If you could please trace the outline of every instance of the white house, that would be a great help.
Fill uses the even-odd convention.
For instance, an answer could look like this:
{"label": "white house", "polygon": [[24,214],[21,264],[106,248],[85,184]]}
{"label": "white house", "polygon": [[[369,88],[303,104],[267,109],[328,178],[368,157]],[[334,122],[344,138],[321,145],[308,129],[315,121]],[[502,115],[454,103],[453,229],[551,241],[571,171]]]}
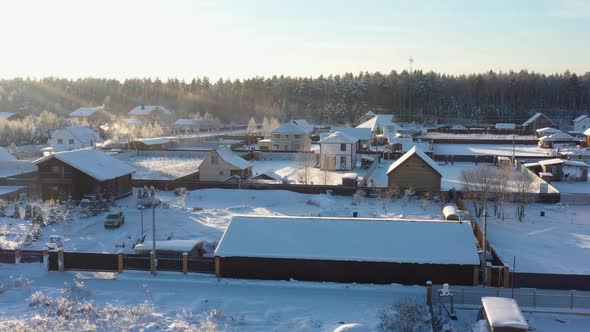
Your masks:
{"label": "white house", "polygon": [[370,144],[372,133],[370,128],[360,128],[338,127],[332,127],[330,133],[334,133],[339,132],[344,134],[349,137],[358,139],[360,144],[359,149],[363,146],[367,146]]}
{"label": "white house", "polygon": [[308,133],[312,133],[314,129],[314,126],[310,124],[307,120],[303,119],[299,119],[297,120],[293,120],[292,123],[297,125],[301,127],[307,131]]}
{"label": "white house", "polygon": [[220,182],[241,180],[242,181],[250,179],[252,175],[253,164],[236,155],[228,148],[220,148],[210,152],[209,154],[198,167],[200,181],[216,181]]}
{"label": "white house", "polygon": [[113,118],[108,112],[107,113],[102,105],[97,107],[80,107],[74,111],[69,114],[70,117],[74,119],[79,123],[83,121],[90,122],[109,122]]}
{"label": "white house", "polygon": [[590,116],[586,115],[581,115],[573,120],[573,130],[577,132],[583,132],[590,128]]}
{"label": "white house", "polygon": [[340,132],[336,132],[331,134],[327,137],[319,141],[320,145],[320,169],[325,170],[351,170],[355,167],[357,159],[357,151],[358,139],[346,135]]}
{"label": "white house", "polygon": [[74,126],[56,130],[52,134],[49,143],[53,151],[64,151],[92,147],[96,147],[96,143],[102,142],[102,140],[98,133],[88,127],[82,126]]}
{"label": "white house", "polygon": [[306,129],[293,123],[286,123],[272,130],[269,137],[259,141],[258,143],[261,151],[311,151],[311,141],[310,132]]}

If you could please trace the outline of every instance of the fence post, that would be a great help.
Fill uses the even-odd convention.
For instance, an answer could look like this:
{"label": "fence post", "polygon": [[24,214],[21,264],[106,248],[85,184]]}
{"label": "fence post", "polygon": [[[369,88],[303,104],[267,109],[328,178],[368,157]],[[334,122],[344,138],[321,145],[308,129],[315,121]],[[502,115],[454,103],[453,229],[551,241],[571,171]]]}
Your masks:
{"label": "fence post", "polygon": [[533,289],[533,307],[536,308],[536,289],[537,288]]}
{"label": "fence post", "polygon": [[218,278],[221,278],[221,273],[220,258],[219,256],[215,256],[215,273]]}
{"label": "fence post", "polygon": [[187,252],[183,252],[182,261],[182,272],[185,276],[187,274],[188,270],[188,254]]}
{"label": "fence post", "polygon": [[46,269],[49,270],[49,253],[47,248],[43,249],[43,264],[45,264]]}
{"label": "fence post", "polygon": [[15,248],[14,251],[15,264],[20,264],[21,262],[21,253],[20,248]]}
{"label": "fence post", "polygon": [[60,272],[64,272],[64,253],[62,248],[59,248],[58,251],[58,271]]}
{"label": "fence post", "polygon": [[123,271],[123,251],[118,249],[117,256],[118,273],[122,273]]}
{"label": "fence post", "polygon": [[151,274],[155,275],[156,269],[156,262],[155,253],[152,249],[152,251],[150,251],[150,270]]}
{"label": "fence post", "polygon": [[570,298],[570,306],[571,310],[573,310],[575,305],[574,300],[574,292],[576,291],[572,290],[571,289]]}
{"label": "fence post", "polygon": [[[485,282],[486,286],[493,286],[491,285],[492,277],[492,271],[493,271],[491,267],[487,266],[485,267],[486,271],[486,276],[485,274],[486,279]],[[485,253],[484,254],[485,256]]]}

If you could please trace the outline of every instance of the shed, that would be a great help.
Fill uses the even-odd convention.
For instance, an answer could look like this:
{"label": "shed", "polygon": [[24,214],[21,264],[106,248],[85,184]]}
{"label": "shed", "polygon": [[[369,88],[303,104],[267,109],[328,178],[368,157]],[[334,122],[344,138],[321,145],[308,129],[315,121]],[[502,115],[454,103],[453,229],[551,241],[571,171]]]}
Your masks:
{"label": "shed", "polygon": [[530,118],[522,124],[522,127],[529,130],[534,131],[541,128],[550,127],[554,125],[554,122],[546,116],[544,114],[537,112]]}
{"label": "shed", "polygon": [[39,169],[38,176],[42,191],[43,200],[71,195],[72,199],[79,199],[88,194],[103,194],[117,198],[128,196],[132,194],[132,181],[131,177],[135,169],[116,158],[96,149],[89,148],[60,152],[38,159],[34,163]]}
{"label": "shed", "polygon": [[460,214],[455,204],[447,204],[443,209],[442,213],[445,220],[449,221],[450,220],[459,221],[460,219]]}
{"label": "shed", "polygon": [[528,324],[515,300],[510,298],[496,297],[482,297],[482,311],[485,319],[491,332],[511,332],[528,331]]}
{"label": "shed", "polygon": [[160,137],[158,138],[154,138],[136,139],[130,142],[129,143],[129,149],[140,150],[155,150],[159,151],[168,149],[172,146],[172,142],[169,138]]}
{"label": "shed", "polygon": [[417,147],[413,147],[408,152],[392,163],[387,172],[388,180],[388,187],[395,187],[401,189],[407,189],[412,188],[418,191],[440,191],[441,187],[441,182],[443,174],[435,162]]}
{"label": "shed", "polygon": [[346,173],[342,175],[342,186],[349,187],[355,187],[357,186],[358,174],[356,173]]}
{"label": "shed", "polygon": [[428,279],[435,283],[447,282],[458,285],[473,285],[477,280],[479,258],[471,224],[441,221],[418,221],[373,219],[270,216],[233,216],[215,252],[218,277],[276,280],[291,280],[372,283],[385,284],[394,283],[423,285]]}
{"label": "shed", "polygon": [[200,181],[212,181],[223,182],[231,180],[237,180],[241,181],[251,179],[253,164],[250,162],[236,155],[228,148],[220,148],[211,151],[202,163],[198,167]]}

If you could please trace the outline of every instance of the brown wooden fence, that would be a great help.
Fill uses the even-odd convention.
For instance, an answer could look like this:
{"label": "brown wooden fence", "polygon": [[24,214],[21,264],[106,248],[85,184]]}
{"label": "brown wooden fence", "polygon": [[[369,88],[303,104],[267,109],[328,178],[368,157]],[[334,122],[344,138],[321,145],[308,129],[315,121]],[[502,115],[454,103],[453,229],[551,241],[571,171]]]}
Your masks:
{"label": "brown wooden fence", "polygon": [[150,254],[123,254],[123,269],[129,270],[133,270],[150,271]]}
{"label": "brown wooden fence", "polygon": [[188,272],[203,273],[210,273],[215,274],[215,261],[214,257],[203,257],[199,258],[188,258]]}
{"label": "brown wooden fence", "polygon": [[118,271],[118,261],[117,254],[88,253],[71,252],[64,252],[64,269],[69,270],[81,270],[104,271]]}
{"label": "brown wooden fence", "polygon": [[21,253],[21,263],[43,263],[43,251],[41,250],[22,250]]}
{"label": "brown wooden fence", "polygon": [[15,261],[14,251],[10,250],[0,250],[0,263],[7,263],[11,264],[16,262]]}

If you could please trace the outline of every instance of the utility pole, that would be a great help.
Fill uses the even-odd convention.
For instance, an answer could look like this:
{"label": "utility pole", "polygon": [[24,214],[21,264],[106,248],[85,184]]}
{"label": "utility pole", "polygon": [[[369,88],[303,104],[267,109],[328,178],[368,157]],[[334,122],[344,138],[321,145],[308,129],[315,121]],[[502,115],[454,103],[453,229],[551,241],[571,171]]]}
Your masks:
{"label": "utility pole", "polygon": [[140,215],[141,221],[140,236],[140,240],[142,236],[143,238],[144,232],[144,223],[143,212],[144,206],[140,207]]}
{"label": "utility pole", "polygon": [[483,215],[484,219],[483,236],[483,245],[482,243],[483,251],[483,258],[482,260],[483,264],[483,268],[482,272],[483,278],[484,283],[487,282],[487,244],[486,246],[487,238],[487,210],[484,209]]}
{"label": "utility pole", "polygon": [[153,245],[153,258],[154,262],[153,266],[154,266],[153,272],[154,276],[156,274],[157,266],[156,244],[156,212],[155,205],[152,206],[152,210],[153,226],[152,224],[153,232],[152,237],[154,238],[152,239]]}
{"label": "utility pole", "polygon": [[515,135],[513,135],[512,150],[512,163],[514,166],[515,154]]}

